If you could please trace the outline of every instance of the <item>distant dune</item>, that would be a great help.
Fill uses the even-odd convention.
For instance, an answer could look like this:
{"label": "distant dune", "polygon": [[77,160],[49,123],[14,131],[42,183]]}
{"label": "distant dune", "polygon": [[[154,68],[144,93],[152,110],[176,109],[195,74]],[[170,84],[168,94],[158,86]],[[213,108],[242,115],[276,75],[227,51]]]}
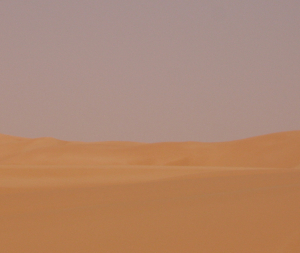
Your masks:
{"label": "distant dune", "polygon": [[184,142],[155,143],[151,144],[128,142],[99,142],[91,143],[62,141],[51,138],[32,139],[0,135],[0,253],[97,253],[101,252],[136,253],[300,253],[300,130],[260,136],[236,141],[216,143]]}
{"label": "distant dune", "polygon": [[146,144],[142,143],[126,142],[99,142],[91,143],[62,141],[50,138],[27,139],[0,135],[0,164],[31,165],[167,165],[190,166],[205,166],[250,167],[287,168],[296,167],[300,162],[300,131],[293,131],[260,136],[236,141],[216,143],[184,142],[177,142]]}

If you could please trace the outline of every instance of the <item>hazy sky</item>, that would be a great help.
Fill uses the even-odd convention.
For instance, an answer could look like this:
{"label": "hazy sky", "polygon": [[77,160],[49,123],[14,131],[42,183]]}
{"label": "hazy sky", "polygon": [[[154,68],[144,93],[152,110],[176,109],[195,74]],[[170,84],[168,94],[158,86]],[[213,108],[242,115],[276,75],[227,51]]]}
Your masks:
{"label": "hazy sky", "polygon": [[147,0],[84,0],[0,0],[0,133],[26,137],[52,136],[58,139],[88,141],[124,140],[147,142],[176,141],[225,141],[280,131],[300,130],[300,0]]}

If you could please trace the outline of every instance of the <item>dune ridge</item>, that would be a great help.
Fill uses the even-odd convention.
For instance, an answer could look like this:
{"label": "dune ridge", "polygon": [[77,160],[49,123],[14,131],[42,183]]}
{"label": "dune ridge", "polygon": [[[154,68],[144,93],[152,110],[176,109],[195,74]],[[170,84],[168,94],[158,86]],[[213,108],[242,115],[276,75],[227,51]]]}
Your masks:
{"label": "dune ridge", "polygon": [[138,165],[191,166],[216,166],[239,167],[291,168],[300,164],[300,131],[289,131],[244,139],[235,141],[215,143],[187,142],[146,143],[126,142],[98,142],[90,143],[63,141],[50,138],[42,138],[32,139],[15,137],[0,135],[0,164],[6,165],[10,164],[19,165]]}

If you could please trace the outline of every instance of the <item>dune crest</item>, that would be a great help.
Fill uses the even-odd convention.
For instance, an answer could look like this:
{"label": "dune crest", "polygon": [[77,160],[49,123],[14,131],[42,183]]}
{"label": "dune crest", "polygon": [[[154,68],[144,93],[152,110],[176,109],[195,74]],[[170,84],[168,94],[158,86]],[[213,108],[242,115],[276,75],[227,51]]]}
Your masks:
{"label": "dune crest", "polygon": [[286,132],[271,134],[234,141],[214,143],[188,142],[176,142],[154,143],[149,144],[132,142],[95,142],[91,143],[79,142],[62,141],[51,138],[42,138],[32,139],[0,135],[0,164],[6,165],[10,164],[19,165],[130,165],[200,166],[255,167],[282,168],[291,168],[300,164],[300,131]]}

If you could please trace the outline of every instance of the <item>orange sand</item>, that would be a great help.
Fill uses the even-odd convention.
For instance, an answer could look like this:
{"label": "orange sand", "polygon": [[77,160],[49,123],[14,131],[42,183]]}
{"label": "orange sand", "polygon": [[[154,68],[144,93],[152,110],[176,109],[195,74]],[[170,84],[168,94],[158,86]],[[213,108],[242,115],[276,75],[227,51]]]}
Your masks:
{"label": "orange sand", "polygon": [[300,253],[300,131],[293,131],[262,136],[224,143],[199,143],[195,142],[150,144],[127,142],[113,142],[91,143],[61,141],[50,138],[31,139],[0,135],[0,252],[7,253],[72,253],[82,252],[135,253],[170,253],[182,252],[231,253]]}

